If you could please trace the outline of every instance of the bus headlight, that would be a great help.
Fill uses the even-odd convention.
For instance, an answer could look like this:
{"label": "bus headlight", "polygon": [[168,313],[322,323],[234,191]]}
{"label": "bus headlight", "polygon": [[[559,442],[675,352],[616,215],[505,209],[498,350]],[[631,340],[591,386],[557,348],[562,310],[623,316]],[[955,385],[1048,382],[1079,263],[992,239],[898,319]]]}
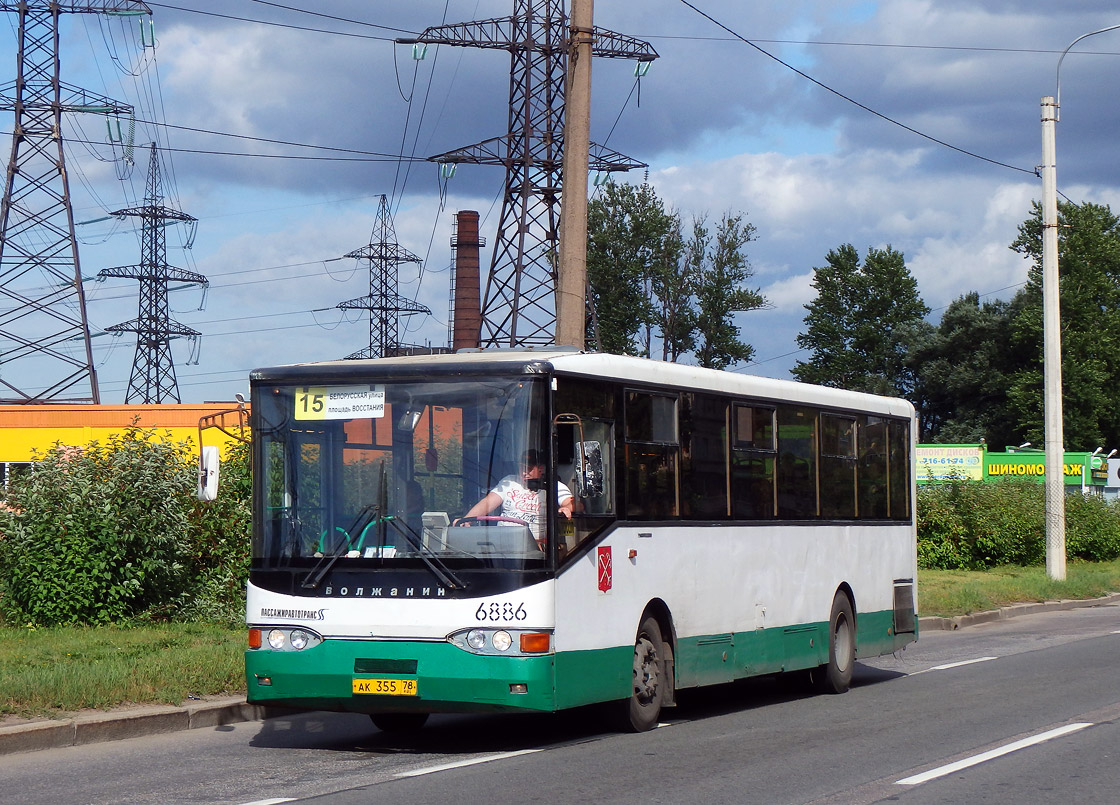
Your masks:
{"label": "bus headlight", "polygon": [[517,656],[546,655],[553,651],[551,630],[520,630],[484,628],[462,629],[447,636],[447,641],[463,650],[477,654]]}
{"label": "bus headlight", "polygon": [[310,637],[307,632],[300,629],[293,629],[290,635],[290,644],[293,649],[298,650],[302,650],[307,647]]}
{"label": "bus headlight", "polygon": [[495,649],[501,652],[504,652],[508,650],[512,644],[513,640],[508,631],[500,630],[493,634],[492,640],[492,644]]}
{"label": "bus headlight", "polygon": [[476,650],[483,650],[486,645],[486,633],[482,630],[470,630],[466,636],[466,641],[467,645]]}
{"label": "bus headlight", "polygon": [[249,649],[259,649],[264,647],[260,637],[263,631],[269,648],[276,651],[300,651],[314,647],[323,642],[323,638],[318,634],[308,629],[296,627],[280,627],[268,629],[267,632],[259,627],[251,627]]}

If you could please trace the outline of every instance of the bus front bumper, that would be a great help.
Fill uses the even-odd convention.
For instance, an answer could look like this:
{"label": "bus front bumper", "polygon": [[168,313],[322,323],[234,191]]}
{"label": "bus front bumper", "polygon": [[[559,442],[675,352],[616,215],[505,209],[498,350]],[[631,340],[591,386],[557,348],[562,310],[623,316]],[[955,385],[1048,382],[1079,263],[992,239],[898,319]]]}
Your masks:
{"label": "bus front bumper", "polygon": [[316,710],[370,713],[401,712],[551,712],[555,710],[554,654],[505,656],[473,654],[446,642],[328,639],[303,651],[281,651],[264,648],[245,651],[247,698],[250,703]]}

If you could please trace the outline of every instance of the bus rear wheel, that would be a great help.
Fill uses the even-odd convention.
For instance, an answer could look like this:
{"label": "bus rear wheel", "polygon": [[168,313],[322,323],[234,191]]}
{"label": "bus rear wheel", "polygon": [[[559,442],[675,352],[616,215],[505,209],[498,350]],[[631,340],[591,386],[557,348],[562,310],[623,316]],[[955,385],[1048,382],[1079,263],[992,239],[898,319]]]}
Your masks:
{"label": "bus rear wheel", "polygon": [[401,713],[382,713],[370,714],[371,721],[379,730],[389,733],[405,733],[419,731],[428,719],[429,713]]}
{"label": "bus rear wheel", "polygon": [[632,695],[626,703],[625,718],[622,726],[629,731],[638,732],[648,731],[658,724],[667,686],[670,682],[666,674],[666,651],[659,623],[655,618],[647,616],[640,624],[635,641],[633,661],[633,680]]}
{"label": "bus rear wheel", "polygon": [[829,620],[829,652],[828,661],[814,670],[813,677],[814,684],[818,691],[825,693],[839,694],[847,691],[850,686],[855,658],[855,646],[856,640],[855,621],[851,603],[846,594],[840,592],[835,596]]}

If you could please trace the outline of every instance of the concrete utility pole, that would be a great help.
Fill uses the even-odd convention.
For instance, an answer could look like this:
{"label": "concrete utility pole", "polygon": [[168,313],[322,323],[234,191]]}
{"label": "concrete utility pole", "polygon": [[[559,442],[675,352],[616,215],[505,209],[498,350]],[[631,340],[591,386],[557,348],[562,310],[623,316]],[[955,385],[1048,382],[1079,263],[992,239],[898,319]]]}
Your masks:
{"label": "concrete utility pole", "polygon": [[556,303],[557,313],[555,344],[584,348],[586,323],[587,186],[590,140],[590,105],[593,32],[593,0],[571,0],[569,56],[565,94],[565,116],[562,185],[565,191],[562,195],[559,240],[559,262]]}
{"label": "concrete utility pole", "polygon": [[1047,576],[1062,581],[1066,576],[1066,550],[1063,464],[1064,460],[1060,316],[1059,293],[1055,126],[1058,116],[1058,107],[1053,97],[1045,95],[1041,102],[1042,137],[1043,227],[1042,261],[1044,360],[1045,517]]}
{"label": "concrete utility pole", "polygon": [[1057,210],[1055,125],[1060,117],[1061,85],[1060,79],[1062,62],[1073,46],[1085,38],[1109,31],[1120,29],[1120,25],[1112,25],[1083,35],[1072,41],[1061,54],[1057,63],[1055,96],[1042,96],[1042,163],[1040,172],[1043,183],[1043,245],[1042,258],[1043,292],[1045,485],[1046,565],[1049,579],[1064,580],[1066,576],[1066,551],[1064,485],[1064,450],[1061,363],[1060,294],[1058,259],[1058,215]]}

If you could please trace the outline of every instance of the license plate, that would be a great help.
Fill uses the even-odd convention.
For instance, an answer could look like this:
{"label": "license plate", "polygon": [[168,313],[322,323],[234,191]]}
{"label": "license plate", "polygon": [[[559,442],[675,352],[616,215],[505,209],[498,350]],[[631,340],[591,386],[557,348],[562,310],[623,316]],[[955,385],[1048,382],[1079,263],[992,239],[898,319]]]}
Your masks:
{"label": "license plate", "polygon": [[416,680],[411,679],[353,678],[352,683],[353,694],[382,695],[415,696],[418,692]]}

